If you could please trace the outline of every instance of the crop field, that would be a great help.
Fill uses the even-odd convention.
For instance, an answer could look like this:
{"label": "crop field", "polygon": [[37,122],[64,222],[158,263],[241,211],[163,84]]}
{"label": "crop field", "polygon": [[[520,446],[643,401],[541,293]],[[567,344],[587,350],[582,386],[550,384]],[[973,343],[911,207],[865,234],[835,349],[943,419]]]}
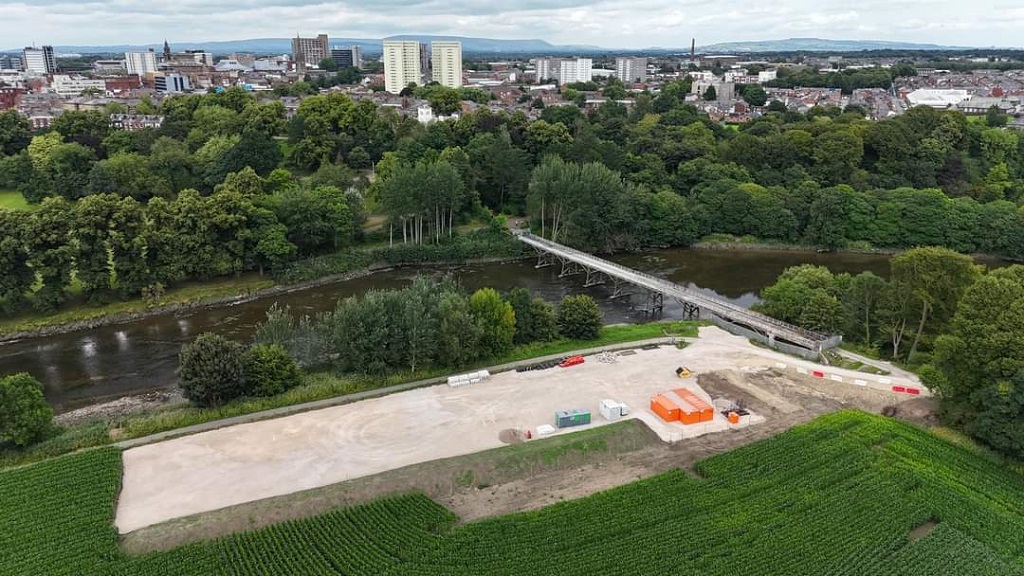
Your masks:
{"label": "crop field", "polygon": [[112,520],[120,468],[116,450],[95,451],[0,473],[0,574],[111,574],[182,575],[315,574],[420,575],[747,574],[1024,575],[1024,477],[990,460],[905,424],[857,412],[842,412],[823,417],[778,436],[698,463],[698,477],[678,470],[589,497],[541,509],[458,526],[451,513],[421,495],[402,496],[162,553],[130,558],[118,551]]}

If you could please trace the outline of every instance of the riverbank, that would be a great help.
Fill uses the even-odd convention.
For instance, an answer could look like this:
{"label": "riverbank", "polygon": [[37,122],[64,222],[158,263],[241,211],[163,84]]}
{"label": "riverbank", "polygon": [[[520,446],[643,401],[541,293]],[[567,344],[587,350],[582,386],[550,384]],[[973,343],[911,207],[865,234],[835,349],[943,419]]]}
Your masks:
{"label": "riverbank", "polygon": [[[846,254],[860,255],[894,256],[905,252],[907,248],[898,249],[892,248],[880,248],[868,246],[861,246],[845,247],[827,250],[811,245],[776,242],[764,242],[754,237],[738,237],[719,234],[715,234],[707,237],[689,247],[695,249],[717,251],[761,251]],[[981,253],[970,253],[969,256],[982,263],[994,262],[1009,263],[1024,263],[1024,261],[997,255]]]}
{"label": "riverbank", "polygon": [[591,354],[627,344],[631,347],[655,338],[667,342],[696,337],[700,322],[675,321],[632,325],[604,326],[598,339],[589,341],[563,340],[519,346],[505,356],[454,369],[435,369],[413,373],[404,372],[382,377],[319,372],[305,375],[301,386],[274,397],[241,399],[217,408],[202,408],[181,404],[179,396],[173,392],[147,397],[154,405],[146,405],[145,400],[122,399],[106,405],[110,409],[97,408],[64,418],[78,423],[66,427],[57,436],[24,450],[0,451],[0,468],[24,464],[58,456],[73,451],[146,437],[162,438],[183,434],[189,430],[208,429],[213,421],[217,427],[235,422],[269,418],[330,405],[335,405],[390,393],[444,382],[449,374],[486,369],[492,372],[512,370],[521,365],[548,358],[579,354]]}
{"label": "riverbank", "polygon": [[186,285],[171,289],[157,299],[136,299],[99,306],[77,306],[51,313],[36,313],[0,321],[0,343],[63,334],[211,307],[230,306],[324,285],[352,280],[398,267],[428,264],[440,266],[462,264],[500,263],[519,259],[523,256],[515,253],[521,245],[511,238],[496,241],[495,237],[483,237],[477,249],[467,249],[467,245],[474,243],[478,237],[470,235],[451,244],[435,246],[376,246],[356,248],[295,263],[274,278],[249,273],[242,276]]}
{"label": "riverbank", "polygon": [[825,252],[873,255],[896,255],[906,250],[899,249],[891,249],[868,247],[847,247],[830,250],[824,250],[816,246],[790,243],[772,242],[764,242],[758,239],[749,237],[736,237],[725,235],[717,234],[705,238],[691,246],[695,249],[726,251],[775,251],[821,253]]}

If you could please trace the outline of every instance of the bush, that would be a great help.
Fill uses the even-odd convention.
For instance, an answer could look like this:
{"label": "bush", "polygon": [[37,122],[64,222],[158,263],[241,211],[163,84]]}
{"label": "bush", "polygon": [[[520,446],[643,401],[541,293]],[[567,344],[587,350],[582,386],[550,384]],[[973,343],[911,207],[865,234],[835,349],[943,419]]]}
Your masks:
{"label": "bush", "polygon": [[245,394],[243,358],[243,346],[216,334],[206,333],[200,335],[191,343],[183,346],[179,358],[179,376],[185,397],[197,405],[213,407]]}
{"label": "bush", "polygon": [[557,317],[559,330],[564,337],[579,340],[593,340],[598,338],[602,324],[602,315],[597,305],[591,297],[586,295],[578,295],[564,298],[559,308]]}
{"label": "bush", "polygon": [[17,446],[25,446],[43,438],[51,430],[54,413],[44,397],[42,384],[27,373],[20,373],[0,379],[0,444],[11,443]]}
{"label": "bush", "polygon": [[273,396],[284,392],[300,384],[300,372],[293,357],[280,344],[257,344],[248,349],[243,356],[243,361],[245,380],[245,387],[249,394],[257,396]]}

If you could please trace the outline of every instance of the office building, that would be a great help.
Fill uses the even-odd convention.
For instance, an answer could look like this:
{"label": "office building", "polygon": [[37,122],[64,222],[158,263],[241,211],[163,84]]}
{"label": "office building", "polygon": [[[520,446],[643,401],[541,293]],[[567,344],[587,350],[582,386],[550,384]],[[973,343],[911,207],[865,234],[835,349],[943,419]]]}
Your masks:
{"label": "office building", "polygon": [[361,47],[356,46],[341,48],[336,47],[331,49],[331,58],[339,68],[347,68],[349,67],[362,68],[363,64]]}
{"label": "office building", "polygon": [[143,77],[149,74],[157,71],[156,55],[152,50],[144,52],[129,52],[125,53],[125,60],[124,64],[129,74],[134,74]]}
{"label": "office building", "polygon": [[167,73],[157,75],[154,79],[154,87],[157,92],[166,93],[180,93],[189,91],[191,87],[188,77],[178,74]]}
{"label": "office building", "polygon": [[39,48],[31,47],[26,47],[23,52],[24,66],[24,71],[28,73],[39,74],[53,74],[57,69],[52,45]]}
{"label": "office building", "polygon": [[647,58],[620,57],[616,59],[616,63],[615,76],[625,84],[628,85],[647,82],[647,66],[648,62]]}
{"label": "office building", "polygon": [[296,70],[302,72],[311,67],[316,67],[324,59],[331,58],[331,52],[328,43],[328,36],[325,34],[321,34],[314,38],[305,38],[297,37],[292,40],[292,57],[296,65]]}
{"label": "office building", "polygon": [[87,91],[103,95],[106,90],[106,85],[104,80],[100,79],[91,79],[80,76],[58,75],[54,75],[50,85],[50,89],[61,97],[76,97],[81,95]]}
{"label": "office building", "polygon": [[398,94],[411,83],[418,83],[422,82],[422,76],[420,43],[415,41],[385,40],[383,44],[383,58],[386,91],[393,94]]}
{"label": "office building", "polygon": [[0,54],[0,69],[4,70],[21,69],[21,64],[20,59],[16,57],[9,54]]}
{"label": "office building", "polygon": [[451,88],[458,88],[463,85],[462,72],[462,49],[461,42],[455,41],[438,41],[431,44],[432,58],[432,79],[443,86]]}

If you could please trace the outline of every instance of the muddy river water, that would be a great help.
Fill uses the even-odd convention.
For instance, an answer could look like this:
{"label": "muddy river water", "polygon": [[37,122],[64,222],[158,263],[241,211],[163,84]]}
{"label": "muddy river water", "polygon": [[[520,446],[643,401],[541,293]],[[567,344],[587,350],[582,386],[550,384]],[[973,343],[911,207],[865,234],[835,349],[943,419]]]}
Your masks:
{"label": "muddy river water", "polygon": [[[454,274],[466,289],[525,287],[537,296],[556,302],[568,294],[584,292],[596,297],[608,323],[645,321],[645,314],[632,309],[628,300],[609,300],[610,288],[599,286],[583,289],[581,277],[558,278],[560,269],[550,268],[535,269],[532,259],[518,262],[438,267],[407,267],[384,271],[358,279],[321,286],[235,305],[192,310],[77,332],[0,344],[0,375],[27,371],[45,383],[47,397],[59,412],[115,398],[174,386],[178,352],[181,344],[204,332],[214,332],[242,341],[249,339],[271,305],[289,306],[294,313],[309,313],[331,309],[338,298],[360,294],[372,288],[394,288],[406,285],[418,274]],[[682,284],[718,295],[748,307],[757,301],[759,290],[772,283],[786,267],[806,263],[825,265],[834,272],[856,273],[867,270],[887,276],[888,256],[878,255],[774,251],[723,251],[675,249],[611,257],[617,262]],[[667,301],[664,317],[681,317],[682,311],[676,303]]]}

